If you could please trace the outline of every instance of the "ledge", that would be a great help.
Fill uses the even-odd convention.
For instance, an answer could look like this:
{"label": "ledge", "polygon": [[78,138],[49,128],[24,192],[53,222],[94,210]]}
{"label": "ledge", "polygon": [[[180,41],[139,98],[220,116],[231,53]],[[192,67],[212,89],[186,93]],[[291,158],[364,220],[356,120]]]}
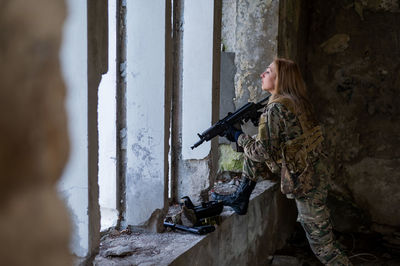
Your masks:
{"label": "ledge", "polygon": [[128,234],[110,234],[102,238],[99,255],[95,258],[94,265],[220,265],[256,265],[265,264],[269,256],[276,250],[282,247],[292,230],[295,220],[295,206],[293,202],[287,199],[280,193],[278,184],[268,181],[263,181],[258,183],[252,194],[247,215],[242,216],[236,215],[229,206],[224,208],[221,224],[212,233],[202,236],[178,231],[159,234],[135,230]]}

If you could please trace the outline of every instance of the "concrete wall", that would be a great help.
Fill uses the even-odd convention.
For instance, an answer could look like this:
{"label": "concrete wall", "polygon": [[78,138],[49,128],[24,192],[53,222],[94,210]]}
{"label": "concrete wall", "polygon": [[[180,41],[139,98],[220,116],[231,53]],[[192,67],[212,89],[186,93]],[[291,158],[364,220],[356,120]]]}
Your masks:
{"label": "concrete wall", "polygon": [[72,260],[68,247],[70,236],[70,222],[65,205],[60,199],[55,186],[61,175],[68,157],[69,145],[65,104],[65,86],[61,72],[59,57],[63,23],[66,16],[66,6],[63,0],[44,0],[32,1],[14,0],[12,1],[0,1],[0,49],[1,53],[0,68],[0,123],[1,127],[0,172],[0,256],[2,265],[72,265]]}
{"label": "concrete wall", "polygon": [[87,5],[85,1],[73,0],[67,1],[68,15],[64,27],[62,50],[60,55],[63,74],[67,89],[67,107],[69,131],[71,142],[71,148],[70,157],[62,177],[58,186],[61,194],[68,204],[73,224],[73,237],[71,243],[71,250],[76,256],[83,257],[87,256],[89,245],[89,239],[88,196],[88,122],[87,118],[88,98],[87,94],[88,92],[87,61],[88,57],[87,50]]}
{"label": "concrete wall", "polygon": [[235,77],[235,92],[236,96],[235,101],[236,108],[240,107],[249,101],[261,100],[263,93],[261,89],[260,75],[270,63],[277,54],[278,19],[279,1],[265,0],[261,1],[241,0],[232,1],[224,0],[223,5],[222,28],[222,41],[226,51],[235,53],[235,63],[237,70]]}
{"label": "concrete wall", "polygon": [[[359,207],[370,220],[377,225],[399,226],[400,222],[400,213],[394,208],[400,204],[400,189],[398,159],[399,154],[397,133],[400,110],[395,100],[400,88],[400,63],[393,59],[399,57],[399,47],[400,26],[396,22],[400,20],[399,3],[395,1],[355,1],[353,5],[347,5],[347,1],[338,1],[329,5],[317,1],[311,8],[316,11],[311,18],[308,58],[309,70],[307,80],[311,90],[315,91],[313,99],[326,129],[328,149],[335,167],[334,183],[336,191],[343,194]],[[347,220],[354,222],[351,216]]]}
{"label": "concrete wall", "polygon": [[166,153],[169,149],[164,140],[168,138],[166,126],[169,130],[169,121],[165,116],[165,112],[169,114],[170,110],[165,97],[167,88],[165,79],[166,67],[166,54],[165,50],[166,38],[166,1],[142,1],[127,1],[127,59],[126,80],[127,84],[126,95],[127,169],[125,183],[125,203],[124,224],[138,225],[145,223],[156,209],[160,210],[164,208],[166,193],[165,189],[168,163]]}
{"label": "concrete wall", "polygon": [[[399,48],[400,27],[398,23],[400,16],[399,1],[346,1],[317,1],[309,2],[307,7],[309,24],[307,33],[300,42],[306,41],[306,64],[303,69],[306,74],[306,81],[318,116],[325,128],[326,136],[326,151],[329,155],[333,166],[333,189],[329,202],[337,229],[356,231],[368,228],[382,232],[395,229],[400,223],[400,215],[396,208],[400,204],[399,161],[398,137],[400,112],[396,99],[399,93],[400,81]],[[300,11],[291,9],[288,14],[295,14]],[[294,28],[302,26],[293,24]]]}
{"label": "concrete wall", "polygon": [[73,222],[74,231],[72,240],[70,244],[72,253],[81,259],[88,258],[97,251],[100,240],[100,218],[98,176],[98,118],[97,114],[98,108],[98,88],[102,74],[106,73],[108,62],[107,1],[99,2],[93,1],[83,2],[71,0],[68,3],[68,18],[64,30],[63,48],[61,54],[63,72],[67,87],[67,107],[69,123],[69,132],[71,136],[71,156],[61,180],[58,186],[61,193],[68,205]]}
{"label": "concrete wall", "polygon": [[278,56],[285,58],[289,58],[298,64],[304,77],[306,75],[305,70],[306,59],[307,39],[309,28],[309,11],[307,7],[307,0],[290,1],[282,0],[279,5],[279,30],[277,47],[278,45]]}
{"label": "concrete wall", "polygon": [[[229,57],[224,56],[223,63],[221,67],[221,105],[220,110],[227,110],[232,111],[232,102],[234,105],[234,109],[240,108],[249,101],[257,101],[265,96],[261,89],[260,75],[274,58],[277,54],[278,22],[279,1],[264,0],[260,1],[234,0],[236,1],[223,0],[222,9],[222,20],[221,37],[224,50]],[[241,157],[231,151],[229,151],[230,147],[220,146],[220,162],[218,168],[227,171],[238,171],[237,157]],[[256,134],[257,130],[250,122],[242,126],[245,132],[252,135]],[[228,58],[234,58],[233,66]],[[232,68],[235,72],[232,80]],[[220,143],[227,143],[223,139]],[[225,111],[221,116],[222,117],[226,115]]]}

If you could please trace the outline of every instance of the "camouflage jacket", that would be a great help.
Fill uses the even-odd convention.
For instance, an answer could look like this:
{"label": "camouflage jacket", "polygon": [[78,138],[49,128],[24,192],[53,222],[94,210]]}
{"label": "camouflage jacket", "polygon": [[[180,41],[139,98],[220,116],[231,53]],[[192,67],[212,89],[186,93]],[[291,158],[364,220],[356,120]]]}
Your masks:
{"label": "camouflage jacket", "polygon": [[317,181],[314,172],[314,165],[318,160],[321,148],[321,143],[323,139],[321,131],[319,126],[312,125],[300,114],[296,115],[294,110],[292,101],[284,100],[276,100],[269,103],[264,109],[259,121],[258,134],[255,139],[248,135],[242,134],[238,140],[238,144],[244,148],[245,156],[254,161],[259,162],[265,162],[273,173],[281,172],[281,189],[284,194],[292,194],[300,196],[306,193],[316,186]]}

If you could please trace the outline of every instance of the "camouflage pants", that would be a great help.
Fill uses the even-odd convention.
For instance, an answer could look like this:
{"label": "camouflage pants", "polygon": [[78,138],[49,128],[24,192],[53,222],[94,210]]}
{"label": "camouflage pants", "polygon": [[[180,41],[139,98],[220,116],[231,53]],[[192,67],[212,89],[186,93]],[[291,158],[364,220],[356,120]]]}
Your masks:
{"label": "camouflage pants", "polygon": [[259,177],[265,180],[271,180],[278,181],[278,176],[273,174],[265,162],[257,162],[253,161],[247,157],[245,155],[244,157],[243,167],[242,170],[242,174],[246,176],[253,181],[257,181]]}
{"label": "camouflage pants", "polygon": [[314,253],[323,264],[328,265],[352,265],[347,257],[340,248],[334,237],[329,212],[326,205],[327,190],[323,183],[319,187],[309,192],[306,197],[299,198],[295,198],[298,211],[298,220],[304,229],[311,248]]}
{"label": "camouflage pants", "polygon": [[[325,167],[324,163],[321,162],[316,165],[316,172],[320,177],[320,182],[318,187],[310,191],[305,197],[295,198],[298,211],[298,222],[300,222],[305,231],[309,243],[314,253],[323,264],[335,266],[338,265],[352,265],[348,258],[339,247],[338,243],[335,241],[332,229],[329,212],[326,205],[327,191],[327,183],[326,181],[329,175],[329,171]],[[243,174],[255,182],[260,176],[264,179],[269,179],[272,174],[265,163],[256,162],[251,160],[245,156],[244,159],[243,170]]]}

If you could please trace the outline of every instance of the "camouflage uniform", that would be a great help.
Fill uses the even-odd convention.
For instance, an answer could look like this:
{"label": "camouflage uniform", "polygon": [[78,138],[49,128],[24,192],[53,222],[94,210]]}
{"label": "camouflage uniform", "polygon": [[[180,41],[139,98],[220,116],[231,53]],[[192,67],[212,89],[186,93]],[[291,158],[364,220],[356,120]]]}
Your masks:
{"label": "camouflage uniform", "polygon": [[306,120],[302,114],[297,114],[292,101],[286,98],[281,98],[270,101],[260,118],[258,134],[255,139],[246,134],[239,135],[238,144],[244,148],[245,158],[243,169],[243,174],[255,181],[264,172],[266,166],[274,173],[281,173],[281,190],[289,198],[295,199],[298,211],[298,220],[302,225],[305,231],[312,250],[322,263],[329,265],[351,265],[348,259],[339,248],[337,243],[334,239],[329,213],[326,205],[328,173],[325,166],[321,145],[323,139],[320,127]]}

